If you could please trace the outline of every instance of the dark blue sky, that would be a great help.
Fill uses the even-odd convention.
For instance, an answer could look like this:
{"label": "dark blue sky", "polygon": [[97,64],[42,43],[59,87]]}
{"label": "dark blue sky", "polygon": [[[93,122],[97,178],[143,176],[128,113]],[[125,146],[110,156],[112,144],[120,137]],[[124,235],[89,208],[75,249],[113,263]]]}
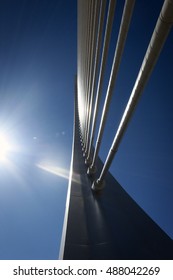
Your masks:
{"label": "dark blue sky", "polygon": [[[70,164],[72,140],[74,92],[74,78],[76,73],[77,47],[76,42],[77,32],[77,12],[76,1],[42,0],[0,0],[0,134],[5,134],[12,146],[18,148],[8,152],[7,159],[0,162],[0,259],[57,259],[61,235],[66,195],[68,182],[67,177]],[[173,60],[172,46],[173,40],[173,34],[171,33],[149,82],[146,87],[137,109],[113,163],[111,167],[112,172],[125,189],[156,222],[173,238],[173,224],[172,220],[173,206],[173,174],[172,170],[173,162],[173,134],[172,130],[173,116],[173,105],[171,67]],[[163,2],[159,0],[147,1],[136,1],[134,13],[112,102],[100,154],[103,160],[106,156],[137,75]],[[115,44],[118,27],[123,1],[117,1],[116,20],[114,26],[108,65],[103,94],[102,102],[105,95],[108,75]]]}

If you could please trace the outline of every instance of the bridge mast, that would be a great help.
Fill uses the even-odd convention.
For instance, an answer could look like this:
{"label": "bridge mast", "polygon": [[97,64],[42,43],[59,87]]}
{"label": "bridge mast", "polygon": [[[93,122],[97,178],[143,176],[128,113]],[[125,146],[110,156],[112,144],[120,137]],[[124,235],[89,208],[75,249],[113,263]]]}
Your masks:
{"label": "bridge mast", "polygon": [[[126,0],[123,12],[109,80],[95,147],[93,149],[98,110],[109,47],[110,38],[114,15],[116,0],[110,0],[107,8],[105,0],[78,0],[78,66],[75,93],[74,136],[70,177],[60,254],[60,259],[173,259],[173,242],[164,232],[140,207],[125,191],[111,174],[109,168],[117,151],[122,138],[141,95],[156,63],[173,23],[173,0],[165,0],[147,50],[123,115],[104,164],[99,157],[99,152],[108,112],[125,43],[134,7],[134,0]],[[101,42],[103,36],[103,47]]]}

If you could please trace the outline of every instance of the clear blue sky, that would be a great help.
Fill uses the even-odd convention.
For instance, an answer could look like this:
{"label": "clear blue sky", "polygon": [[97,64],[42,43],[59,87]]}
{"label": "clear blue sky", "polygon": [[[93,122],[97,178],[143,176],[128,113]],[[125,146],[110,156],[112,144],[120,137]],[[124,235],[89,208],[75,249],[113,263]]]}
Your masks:
{"label": "clear blue sky", "polygon": [[[59,249],[68,181],[67,177],[70,164],[72,140],[74,92],[74,77],[76,73],[77,48],[76,43],[77,10],[76,1],[42,0],[5,0],[0,2],[0,131],[0,135],[5,134],[14,149],[8,152],[7,156],[8,160],[0,160],[0,259],[57,259]],[[138,107],[114,161],[111,167],[112,172],[125,189],[156,222],[173,238],[173,174],[172,170],[173,162],[173,134],[172,130],[173,116],[172,80],[171,69],[173,58],[172,48],[173,34],[171,33],[155,69],[141,99]],[[133,18],[113,99],[101,149],[101,156],[104,161],[112,141],[119,121],[131,91],[163,2],[159,0],[147,1],[136,1]],[[115,20],[109,63],[111,61],[115,44],[118,25]],[[120,18],[122,6],[122,1],[117,1],[117,23]],[[106,78],[104,90],[107,84]]]}

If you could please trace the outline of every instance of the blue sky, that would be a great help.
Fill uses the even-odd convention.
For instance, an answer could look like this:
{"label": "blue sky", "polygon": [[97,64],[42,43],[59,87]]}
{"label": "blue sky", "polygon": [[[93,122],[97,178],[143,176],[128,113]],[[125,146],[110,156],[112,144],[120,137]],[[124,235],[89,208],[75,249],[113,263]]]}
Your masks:
{"label": "blue sky", "polygon": [[[1,40],[0,47],[0,126],[1,134],[5,135],[14,149],[8,153],[8,162],[0,161],[0,259],[57,259],[63,220],[68,178],[58,177],[55,173],[64,171],[57,168],[61,168],[66,170],[65,176],[67,176],[70,165],[71,155],[73,120],[74,80],[76,72],[76,1],[71,1],[64,6],[64,1],[31,1],[18,0],[13,1],[0,1],[0,36]],[[49,171],[44,170],[37,166],[45,168],[45,164]]]}
{"label": "blue sky", "polygon": [[[7,160],[0,160],[0,259],[57,259],[61,235],[68,179],[68,171],[70,166],[73,126],[74,78],[76,73],[77,47],[77,10],[76,1],[22,0],[5,0],[0,2],[0,130],[0,134],[5,135],[11,145],[11,149],[8,153]],[[171,32],[154,71],[141,99],[110,170],[125,189],[156,222],[173,238],[173,225],[172,221],[173,205],[173,174],[172,170],[173,162],[173,134],[172,130],[173,116],[173,107],[171,67],[173,59],[172,47],[173,37]],[[136,1],[134,13],[112,102],[100,152],[101,157],[104,161],[109,149],[125,106],[130,94],[163,2],[159,0],[147,1]],[[107,74],[110,69],[122,7],[122,1],[117,1],[116,19],[111,44]],[[104,98],[108,75],[105,80],[102,102]]]}

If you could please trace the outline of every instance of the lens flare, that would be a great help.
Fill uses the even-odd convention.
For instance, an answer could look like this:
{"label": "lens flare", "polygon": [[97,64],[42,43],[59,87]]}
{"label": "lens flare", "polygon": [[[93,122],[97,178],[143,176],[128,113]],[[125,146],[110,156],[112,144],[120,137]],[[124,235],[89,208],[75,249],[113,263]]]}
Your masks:
{"label": "lens flare", "polygon": [[[43,170],[58,176],[63,178],[69,180],[69,170],[59,167],[55,165],[50,164],[45,162],[41,162],[35,165],[37,166],[37,167]],[[80,184],[80,176],[78,174],[74,173],[73,176],[72,181],[78,184]]]}

